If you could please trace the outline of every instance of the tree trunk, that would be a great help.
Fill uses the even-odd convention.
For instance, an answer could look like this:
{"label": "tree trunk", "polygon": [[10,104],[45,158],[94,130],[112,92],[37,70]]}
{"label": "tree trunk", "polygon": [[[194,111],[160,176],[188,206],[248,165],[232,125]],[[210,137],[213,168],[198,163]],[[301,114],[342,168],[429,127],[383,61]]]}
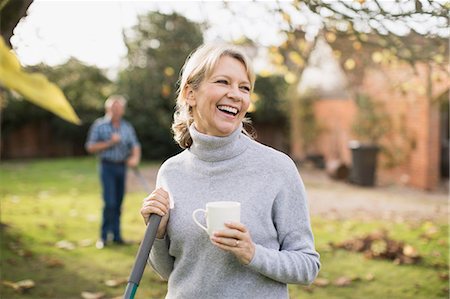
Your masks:
{"label": "tree trunk", "polygon": [[20,20],[21,18],[25,16],[27,11],[33,0],[4,0],[0,2],[0,33],[4,40],[7,45],[11,48],[10,38],[12,37],[14,29]]}

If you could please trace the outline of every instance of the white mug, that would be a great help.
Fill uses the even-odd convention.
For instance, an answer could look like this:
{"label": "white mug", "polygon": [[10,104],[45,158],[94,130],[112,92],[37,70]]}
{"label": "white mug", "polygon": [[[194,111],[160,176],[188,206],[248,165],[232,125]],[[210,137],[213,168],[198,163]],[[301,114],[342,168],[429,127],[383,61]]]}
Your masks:
{"label": "white mug", "polygon": [[[224,224],[226,222],[240,222],[240,203],[233,201],[219,201],[215,202],[208,202],[206,205],[206,209],[197,209],[193,211],[192,216],[195,223],[204,230],[211,236],[215,231],[222,230],[226,228]],[[206,223],[206,227],[199,223],[196,217],[196,213],[201,212],[205,213]]]}

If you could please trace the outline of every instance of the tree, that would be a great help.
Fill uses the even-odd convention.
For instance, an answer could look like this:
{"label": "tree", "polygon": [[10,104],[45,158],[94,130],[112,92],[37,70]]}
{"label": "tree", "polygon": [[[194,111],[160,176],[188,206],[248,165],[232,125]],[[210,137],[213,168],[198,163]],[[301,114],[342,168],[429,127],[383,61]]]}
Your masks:
{"label": "tree", "polygon": [[[364,77],[364,73],[368,66],[389,66],[402,63],[406,63],[415,68],[419,64],[425,64],[428,68],[428,80],[423,83],[428,94],[429,101],[432,101],[433,87],[431,78],[433,70],[438,68],[447,72],[446,67],[448,63],[448,19],[450,7],[448,1],[430,1],[426,0],[392,1],[366,0],[350,1],[315,0],[301,1],[297,0],[290,2],[278,2],[274,5],[270,4],[268,8],[280,21],[281,32],[286,37],[283,43],[270,49],[272,60],[277,67],[278,72],[284,74],[286,82],[296,85],[304,70],[318,37],[324,37],[331,46],[336,57],[347,74],[352,89],[356,94]],[[301,153],[295,150],[296,136],[300,136],[299,126],[294,120],[291,124],[291,133],[293,144],[293,156],[301,159]],[[310,24],[316,25],[315,32],[311,28]],[[296,105],[295,101],[291,101],[291,105]],[[291,111],[297,109],[293,106]]]}
{"label": "tree", "polygon": [[253,122],[276,124],[284,124],[287,120],[285,116],[287,108],[286,105],[287,98],[285,94],[285,89],[287,88],[287,84],[284,80],[282,76],[262,76],[258,75],[255,82],[254,95],[254,111],[251,112],[251,118]]}
{"label": "tree", "polygon": [[24,0],[16,1],[4,0],[0,0],[0,33],[3,38],[8,46],[11,47],[10,39],[13,34],[13,30],[21,19],[26,16],[27,9],[31,4],[33,0]]}
{"label": "tree", "polygon": [[118,90],[128,98],[128,115],[136,130],[142,144],[144,158],[165,158],[174,154],[179,149],[172,138],[172,134],[170,130],[175,103],[178,74],[187,56],[191,52],[203,42],[202,32],[200,26],[175,13],[168,15],[157,12],[152,12],[146,15],[139,16],[138,24],[129,31],[124,32],[124,40],[129,52],[126,60],[128,64],[127,68],[120,72],[118,82]]}

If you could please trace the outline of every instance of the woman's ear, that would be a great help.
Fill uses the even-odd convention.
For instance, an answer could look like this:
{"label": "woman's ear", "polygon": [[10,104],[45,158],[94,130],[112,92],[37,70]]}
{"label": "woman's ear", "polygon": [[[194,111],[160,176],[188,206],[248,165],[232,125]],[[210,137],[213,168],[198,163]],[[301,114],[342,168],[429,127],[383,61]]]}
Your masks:
{"label": "woman's ear", "polygon": [[187,103],[192,107],[196,106],[195,93],[194,89],[189,85],[187,85],[185,89],[185,98]]}

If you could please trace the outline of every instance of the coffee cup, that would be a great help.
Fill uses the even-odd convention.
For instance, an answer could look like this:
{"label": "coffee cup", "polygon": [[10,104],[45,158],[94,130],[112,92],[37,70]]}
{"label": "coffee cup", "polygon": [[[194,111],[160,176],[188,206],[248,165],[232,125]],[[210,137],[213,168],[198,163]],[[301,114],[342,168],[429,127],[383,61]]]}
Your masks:
{"label": "coffee cup", "polygon": [[[206,209],[197,209],[192,212],[192,217],[195,223],[201,228],[207,232],[210,236],[216,231],[225,229],[225,222],[240,222],[240,203],[233,201],[217,201],[215,202],[208,202],[206,205]],[[205,215],[206,223],[206,227],[201,224],[197,219],[196,216],[198,212],[203,212]]]}

